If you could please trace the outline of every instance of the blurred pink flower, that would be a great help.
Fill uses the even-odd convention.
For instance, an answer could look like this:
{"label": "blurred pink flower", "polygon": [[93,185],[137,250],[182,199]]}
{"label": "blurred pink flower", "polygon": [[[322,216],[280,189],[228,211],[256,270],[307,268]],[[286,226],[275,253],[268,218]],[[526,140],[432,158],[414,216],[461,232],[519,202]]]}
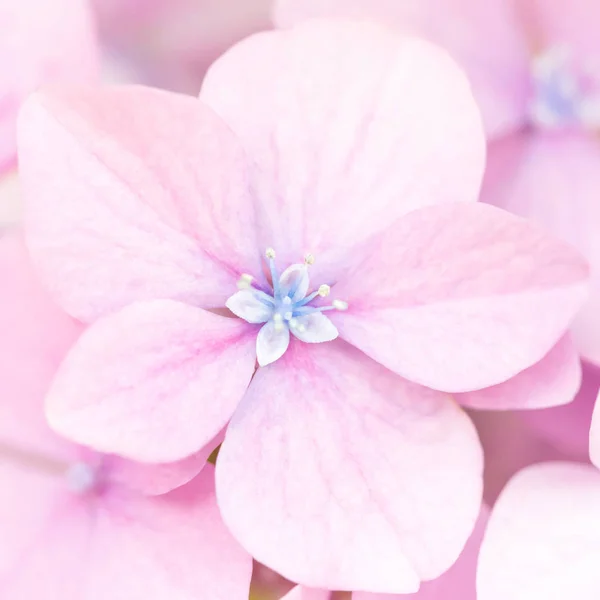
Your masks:
{"label": "blurred pink flower", "polygon": [[600,472],[593,466],[575,463],[549,462],[528,467],[513,478],[503,491],[492,512],[481,550],[478,567],[477,582],[478,600],[562,600],[569,598],[596,600],[600,594],[600,574],[598,568],[600,560]]}
{"label": "blurred pink flower", "polygon": [[43,396],[64,353],[80,334],[83,327],[54,306],[36,281],[20,238],[14,234],[4,234],[0,240],[0,275],[4,286],[0,301],[0,526],[3,535],[0,545],[0,595],[3,600],[63,600],[70,597],[80,600],[194,599],[247,599],[252,560],[234,541],[220,519],[215,498],[213,468],[209,465],[190,483],[206,462],[207,451],[172,465],[145,465],[98,453],[72,444],[54,434],[46,425],[43,412]]}
{"label": "blurred pink flower", "polygon": [[[238,45],[212,67],[198,100],[143,88],[81,89],[36,96],[23,111],[20,130],[20,160],[27,205],[28,242],[36,263],[56,298],[70,314],[91,324],[64,361],[47,399],[49,419],[57,430],[76,441],[141,461],[177,460],[203,447],[232,417],[217,465],[218,504],[231,531],[255,558],[290,579],[309,586],[406,593],[447,570],[462,551],[480,508],[482,457],[474,427],[449,394],[500,384],[515,375],[529,385],[528,369],[552,349],[585,298],[587,267],[576,252],[523,220],[493,207],[476,203],[484,160],[482,127],[467,82],[445,55],[425,42],[400,38],[375,25],[315,21],[293,31],[259,34]],[[325,313],[321,301],[331,291],[336,299]],[[220,316],[226,303],[241,319]],[[309,296],[308,268],[318,293]]]}
{"label": "blurred pink flower", "polygon": [[272,0],[93,0],[102,40],[120,56],[127,59],[142,71],[141,75],[147,83],[183,92],[198,93],[203,75],[211,63],[228,48],[241,39],[257,31],[270,28],[270,11]]}
{"label": "blurred pink flower", "polygon": [[275,5],[275,21],[279,26],[286,27],[315,16],[361,17],[372,18],[390,24],[398,31],[420,35],[445,47],[466,71],[483,115],[489,142],[488,166],[482,194],[483,200],[537,221],[580,249],[592,264],[592,294],[573,324],[572,331],[579,350],[585,358],[600,365],[600,239],[598,235],[600,212],[597,191],[600,187],[600,144],[597,136],[600,122],[600,3],[588,0],[526,0],[519,3],[500,0],[335,0],[278,0]]}
{"label": "blurred pink flower", "polygon": [[92,80],[97,74],[97,57],[94,37],[87,3],[83,0],[1,0],[0,5],[0,174],[16,165],[16,144],[15,135],[17,114],[23,100],[40,86],[51,82],[68,81],[75,82]]}
{"label": "blurred pink flower", "polygon": [[[365,592],[354,592],[351,597],[352,600],[477,600],[475,585],[477,559],[481,542],[487,522],[489,509],[483,506],[473,532],[460,556],[454,565],[439,578],[422,584],[418,592],[411,594],[392,595],[388,594],[376,594]],[[288,593],[282,600],[337,600],[340,596],[324,590],[305,588],[298,585]]]}

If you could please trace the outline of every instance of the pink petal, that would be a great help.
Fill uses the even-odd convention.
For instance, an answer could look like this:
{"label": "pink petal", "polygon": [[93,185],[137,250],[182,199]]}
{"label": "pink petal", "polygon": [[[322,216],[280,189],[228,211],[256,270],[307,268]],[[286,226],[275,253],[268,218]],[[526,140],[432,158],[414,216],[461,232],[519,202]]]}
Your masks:
{"label": "pink petal", "polygon": [[58,367],[70,347],[75,343],[83,328],[64,313],[54,304],[36,278],[29,260],[20,231],[14,230],[0,236],[0,280],[2,284],[0,301],[0,456],[4,447],[27,454],[31,459],[35,455],[58,461],[70,458],[74,451],[72,444],[61,439],[50,430],[44,417],[43,400]]}
{"label": "pink petal", "polygon": [[16,223],[20,220],[22,207],[20,186],[16,170],[0,176],[0,227]]}
{"label": "pink petal", "polygon": [[179,460],[201,449],[224,427],[245,391],[255,368],[254,336],[248,334],[247,324],[240,320],[217,316],[200,309],[169,300],[134,304],[97,322],[85,332],[62,364],[47,398],[48,418],[53,428],[67,437],[102,452],[118,454],[128,459],[158,463]]}
{"label": "pink petal", "polygon": [[488,137],[496,137],[520,126],[524,121],[529,89],[529,70],[527,41],[521,30],[518,16],[511,3],[501,0],[488,0],[484,3],[477,0],[276,0],[274,9],[275,23],[281,27],[287,27],[312,17],[367,17],[393,27],[396,31],[425,38],[445,48],[466,72],[471,82],[475,96],[482,111]]}
{"label": "pink petal", "polygon": [[352,600],[477,600],[475,584],[477,560],[481,543],[487,522],[489,513],[487,507],[483,506],[474,530],[458,560],[450,569],[435,580],[423,583],[417,593],[406,595],[400,595],[374,594],[366,592],[357,592],[352,595]]}
{"label": "pink petal", "polygon": [[472,95],[464,76],[442,51],[422,41],[402,38],[376,25],[365,22],[312,21],[290,31],[264,33],[239,43],[213,65],[205,80],[200,97],[218,112],[239,136],[257,164],[254,174],[254,188],[260,203],[260,248],[274,247],[279,265],[295,264],[308,251],[317,259],[310,273],[315,286],[337,279],[336,267],[347,258],[347,249],[369,238],[406,213],[418,207],[447,202],[474,201],[478,195],[484,160],[483,132]]}
{"label": "pink petal", "polygon": [[0,6],[0,174],[5,169],[14,165],[16,154],[15,129],[19,107],[28,95],[42,85],[64,81],[78,82],[93,80],[98,76],[98,59],[91,17],[88,4],[79,0],[3,0]]}
{"label": "pink petal", "polygon": [[234,540],[223,524],[216,503],[214,488],[214,468],[209,464],[193,482],[167,495],[151,498],[141,496],[108,498],[98,515],[94,542],[89,563],[91,567],[88,580],[89,600],[191,600],[246,600],[248,596],[252,567],[252,559]]}
{"label": "pink petal", "polygon": [[161,495],[179,487],[191,481],[205,466],[212,452],[222,443],[224,436],[223,430],[212,440],[198,452],[185,459],[173,463],[159,464],[145,464],[118,457],[110,457],[110,482],[122,489],[127,489],[147,495]]}
{"label": "pink petal", "polygon": [[573,325],[572,332],[579,350],[583,357],[600,365],[600,246],[597,242],[600,213],[597,190],[600,186],[600,146],[595,138],[574,134],[541,134],[511,137],[490,146],[488,167],[482,197],[486,201],[536,221],[561,238],[577,247],[589,261],[592,269],[591,293],[587,302],[579,313]]}
{"label": "pink petal", "polygon": [[528,468],[520,473],[508,484],[494,508],[481,549],[477,579],[478,600],[563,600],[569,598],[581,600],[595,600],[600,590],[600,488],[600,473],[592,467],[573,463],[548,463]]}
{"label": "pink petal", "polygon": [[315,588],[369,590],[391,593],[405,593],[417,590],[420,580],[437,577],[455,561],[473,528],[480,506],[482,466],[479,444],[472,424],[447,395],[418,386],[396,376],[341,341],[312,346],[293,341],[284,357],[269,367],[258,370],[249,390],[230,425],[218,458],[217,481],[219,507],[232,533],[256,559],[290,579]]}
{"label": "pink petal", "polygon": [[243,264],[249,272],[257,272],[260,255],[253,236],[253,210],[249,197],[244,155],[233,136],[211,111],[192,98],[140,87],[106,87],[102,89],[72,89],[35,97],[25,105],[20,123],[20,163],[27,214],[28,243],[35,260],[53,293],[70,313],[88,322],[134,301],[167,298],[202,306],[221,306],[235,290],[236,268]]}
{"label": "pink petal", "polygon": [[587,295],[588,265],[572,247],[549,236],[545,231],[522,219],[484,204],[457,203],[415,211],[394,224],[381,236],[357,250],[354,266],[346,272],[333,293],[349,302],[350,310],[330,316],[342,337],[384,365],[411,380],[436,389],[455,392],[470,391],[501,383],[542,359],[563,334]]}
{"label": "pink petal", "polygon": [[461,405],[473,408],[498,410],[507,409],[535,409],[563,405],[571,402],[575,397],[581,384],[581,366],[578,354],[569,336],[564,336],[542,360],[503,383],[490,387],[457,395],[456,399]]}
{"label": "pink petal", "polygon": [[590,458],[595,465],[600,468],[600,390],[597,397],[592,420],[590,435]]}

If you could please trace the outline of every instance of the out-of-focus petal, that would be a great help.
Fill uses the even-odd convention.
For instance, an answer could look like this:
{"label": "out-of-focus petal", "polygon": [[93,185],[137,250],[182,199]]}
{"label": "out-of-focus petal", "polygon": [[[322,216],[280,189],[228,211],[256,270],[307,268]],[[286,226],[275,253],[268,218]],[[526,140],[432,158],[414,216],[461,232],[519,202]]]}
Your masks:
{"label": "out-of-focus petal", "polygon": [[492,512],[480,552],[477,579],[478,600],[561,600],[568,598],[583,600],[596,600],[600,587],[600,474],[594,467],[573,463],[547,463],[527,468],[514,477],[502,493]]}

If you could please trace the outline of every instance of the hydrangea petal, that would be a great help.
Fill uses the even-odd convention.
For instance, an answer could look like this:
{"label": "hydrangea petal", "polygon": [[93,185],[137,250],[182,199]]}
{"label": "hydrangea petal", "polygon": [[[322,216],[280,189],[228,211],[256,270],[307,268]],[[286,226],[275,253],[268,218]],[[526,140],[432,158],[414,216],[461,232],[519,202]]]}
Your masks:
{"label": "hydrangea petal", "polygon": [[286,325],[280,324],[279,330],[273,321],[270,321],[262,326],[258,333],[256,341],[256,355],[259,366],[266,366],[280,359],[288,348],[290,341],[290,331]]}
{"label": "hydrangea petal", "polygon": [[501,0],[489,0],[484,3],[476,0],[276,0],[274,10],[275,24],[281,27],[288,27],[310,18],[321,17],[371,18],[392,27],[399,33],[419,36],[434,42],[450,52],[451,56],[464,68],[471,82],[475,96],[482,111],[487,133],[490,138],[504,134],[521,126],[525,119],[529,88],[529,70],[527,41],[520,27],[519,16],[512,3]]}
{"label": "hydrangea petal", "polygon": [[100,320],[87,329],[61,365],[47,398],[47,413],[51,426],[66,437],[105,453],[114,453],[133,460],[161,463],[182,459],[200,450],[224,427],[244,393],[255,367],[254,339],[244,321],[218,316],[194,307],[167,299],[132,305]]}
{"label": "hydrangea petal", "polygon": [[563,600],[567,598],[590,600],[597,598],[600,587],[600,509],[600,473],[590,466],[573,463],[547,463],[527,468],[514,477],[504,490],[493,509],[481,549],[477,577],[478,600]]}
{"label": "hydrangea petal", "polygon": [[209,464],[198,477],[189,484],[167,495],[151,498],[140,496],[134,498],[115,496],[106,500],[98,516],[90,561],[91,571],[85,600],[165,600],[188,600],[192,598],[216,600],[247,600],[252,568],[252,559],[235,541],[224,525],[217,507],[214,489],[214,468]]}
{"label": "hydrangea petal", "polygon": [[296,319],[296,326],[290,328],[291,333],[297,338],[303,342],[308,343],[319,343],[331,341],[338,337],[338,330],[328,317],[321,313],[316,312]]}
{"label": "hydrangea petal", "polygon": [[456,399],[461,405],[473,408],[499,410],[544,408],[563,405],[571,402],[575,397],[581,385],[581,365],[577,351],[569,335],[559,341],[542,360],[503,383],[483,389],[456,395]]}
{"label": "hydrangea petal", "polygon": [[273,299],[264,293],[258,290],[250,289],[245,290],[241,290],[237,292],[227,300],[226,307],[237,316],[250,323],[264,323],[269,320],[273,312]]}
{"label": "hydrangea petal", "polygon": [[478,203],[457,203],[414,211],[390,226],[384,235],[355,250],[356,259],[333,291],[349,302],[349,310],[330,315],[342,337],[400,375],[429,387],[454,392],[472,391],[503,382],[542,359],[565,332],[587,295],[588,266],[576,250],[529,222],[493,207]]}
{"label": "hydrangea petal", "polygon": [[129,460],[116,456],[109,457],[110,464],[109,471],[110,483],[117,486],[121,489],[126,489],[146,495],[161,495],[171,491],[191,481],[206,465],[208,459],[212,453],[222,442],[224,438],[224,429],[199,451],[185,459],[175,462],[160,464],[147,464]]}
{"label": "hydrangea petal", "polygon": [[403,380],[341,341],[318,345],[292,344],[282,359],[258,372],[229,426],[217,463],[217,495],[223,518],[234,535],[256,559],[290,579],[311,587],[329,589],[367,589],[388,593],[416,592],[420,579],[436,578],[456,560],[473,528],[480,508],[482,480],[482,458],[475,428],[449,396]]}
{"label": "hydrangea petal", "polygon": [[374,23],[315,20],[288,31],[261,33],[238,44],[217,61],[208,72],[200,96],[233,128],[254,160],[253,185],[259,206],[259,239],[263,248],[273,246],[283,264],[293,264],[308,251],[317,259],[311,270],[311,281],[334,283],[338,264],[345,260],[348,248],[371,237],[410,210],[427,205],[477,199],[484,165],[484,139],[480,118],[468,84],[462,73],[443,51],[423,41],[401,37]]}
{"label": "hydrangea petal", "polygon": [[0,235],[0,279],[2,286],[0,297],[0,407],[0,447],[10,447],[26,454],[43,456],[50,460],[64,461],[73,455],[72,445],[66,442],[49,429],[43,414],[43,400],[54,374],[69,349],[78,338],[84,328],[58,308],[40,284],[32,268],[20,230],[12,230]]}
{"label": "hydrangea petal", "polygon": [[35,261],[52,292],[69,313],[88,322],[135,301],[169,298],[204,307],[223,306],[243,268],[250,272],[260,272],[260,254],[253,235],[253,207],[249,197],[245,155],[229,129],[209,110],[193,98],[142,87],[107,87],[100,89],[68,89],[36,95],[26,103],[20,118],[20,166],[26,209],[28,244]]}
{"label": "hydrangea petal", "polygon": [[482,200],[538,222],[556,235],[578,248],[589,261],[591,266],[591,288],[588,300],[576,317],[571,330],[578,348],[583,357],[600,365],[600,242],[598,236],[597,225],[600,221],[600,205],[597,192],[600,187],[600,145],[595,137],[568,133],[555,135],[539,133],[535,136],[527,135],[509,137],[490,146],[488,165],[482,195]]}
{"label": "hydrangea petal", "polygon": [[475,583],[477,559],[489,514],[487,506],[483,506],[474,530],[458,560],[451,568],[435,580],[422,583],[418,592],[407,595],[392,595],[374,594],[366,592],[357,592],[352,595],[352,600],[477,600]]}

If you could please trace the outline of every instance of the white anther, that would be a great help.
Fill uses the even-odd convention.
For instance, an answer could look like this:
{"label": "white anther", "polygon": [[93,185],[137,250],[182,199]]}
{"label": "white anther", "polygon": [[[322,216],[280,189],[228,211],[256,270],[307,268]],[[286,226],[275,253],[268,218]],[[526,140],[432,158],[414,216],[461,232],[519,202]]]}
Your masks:
{"label": "white anther", "polygon": [[272,318],[275,323],[279,322],[280,324],[283,320],[283,318],[281,314],[279,313],[275,313]]}
{"label": "white anther", "polygon": [[330,286],[326,284],[322,284],[318,289],[318,295],[322,297],[326,297],[330,294],[330,290],[331,290]]}
{"label": "white anther", "polygon": [[289,321],[289,325],[291,328],[295,328],[298,326],[298,322],[296,318],[291,318]]}
{"label": "white anther", "polygon": [[265,254],[266,258],[269,259],[274,259],[276,256],[275,250],[272,248],[270,247],[266,249]]}
{"label": "white anther", "polygon": [[337,310],[344,311],[348,309],[348,303],[344,301],[340,300],[335,300],[332,302],[332,306]]}
{"label": "white anther", "polygon": [[288,296],[287,296],[283,298],[282,303],[285,305],[291,305],[292,303],[292,299]]}
{"label": "white anther", "polygon": [[294,314],[290,311],[289,311],[284,314],[284,318],[286,321],[290,321],[292,319],[293,315]]}
{"label": "white anther", "polygon": [[243,274],[242,274],[237,284],[238,289],[242,290],[245,289],[249,289],[251,286],[253,280],[254,280],[253,276],[245,273]]}
{"label": "white anther", "polygon": [[305,255],[304,260],[305,264],[309,266],[314,264],[315,260],[315,256],[309,253]]}
{"label": "white anther", "polygon": [[305,332],[306,330],[306,326],[303,324],[301,324],[297,326],[297,331],[301,332]]}

